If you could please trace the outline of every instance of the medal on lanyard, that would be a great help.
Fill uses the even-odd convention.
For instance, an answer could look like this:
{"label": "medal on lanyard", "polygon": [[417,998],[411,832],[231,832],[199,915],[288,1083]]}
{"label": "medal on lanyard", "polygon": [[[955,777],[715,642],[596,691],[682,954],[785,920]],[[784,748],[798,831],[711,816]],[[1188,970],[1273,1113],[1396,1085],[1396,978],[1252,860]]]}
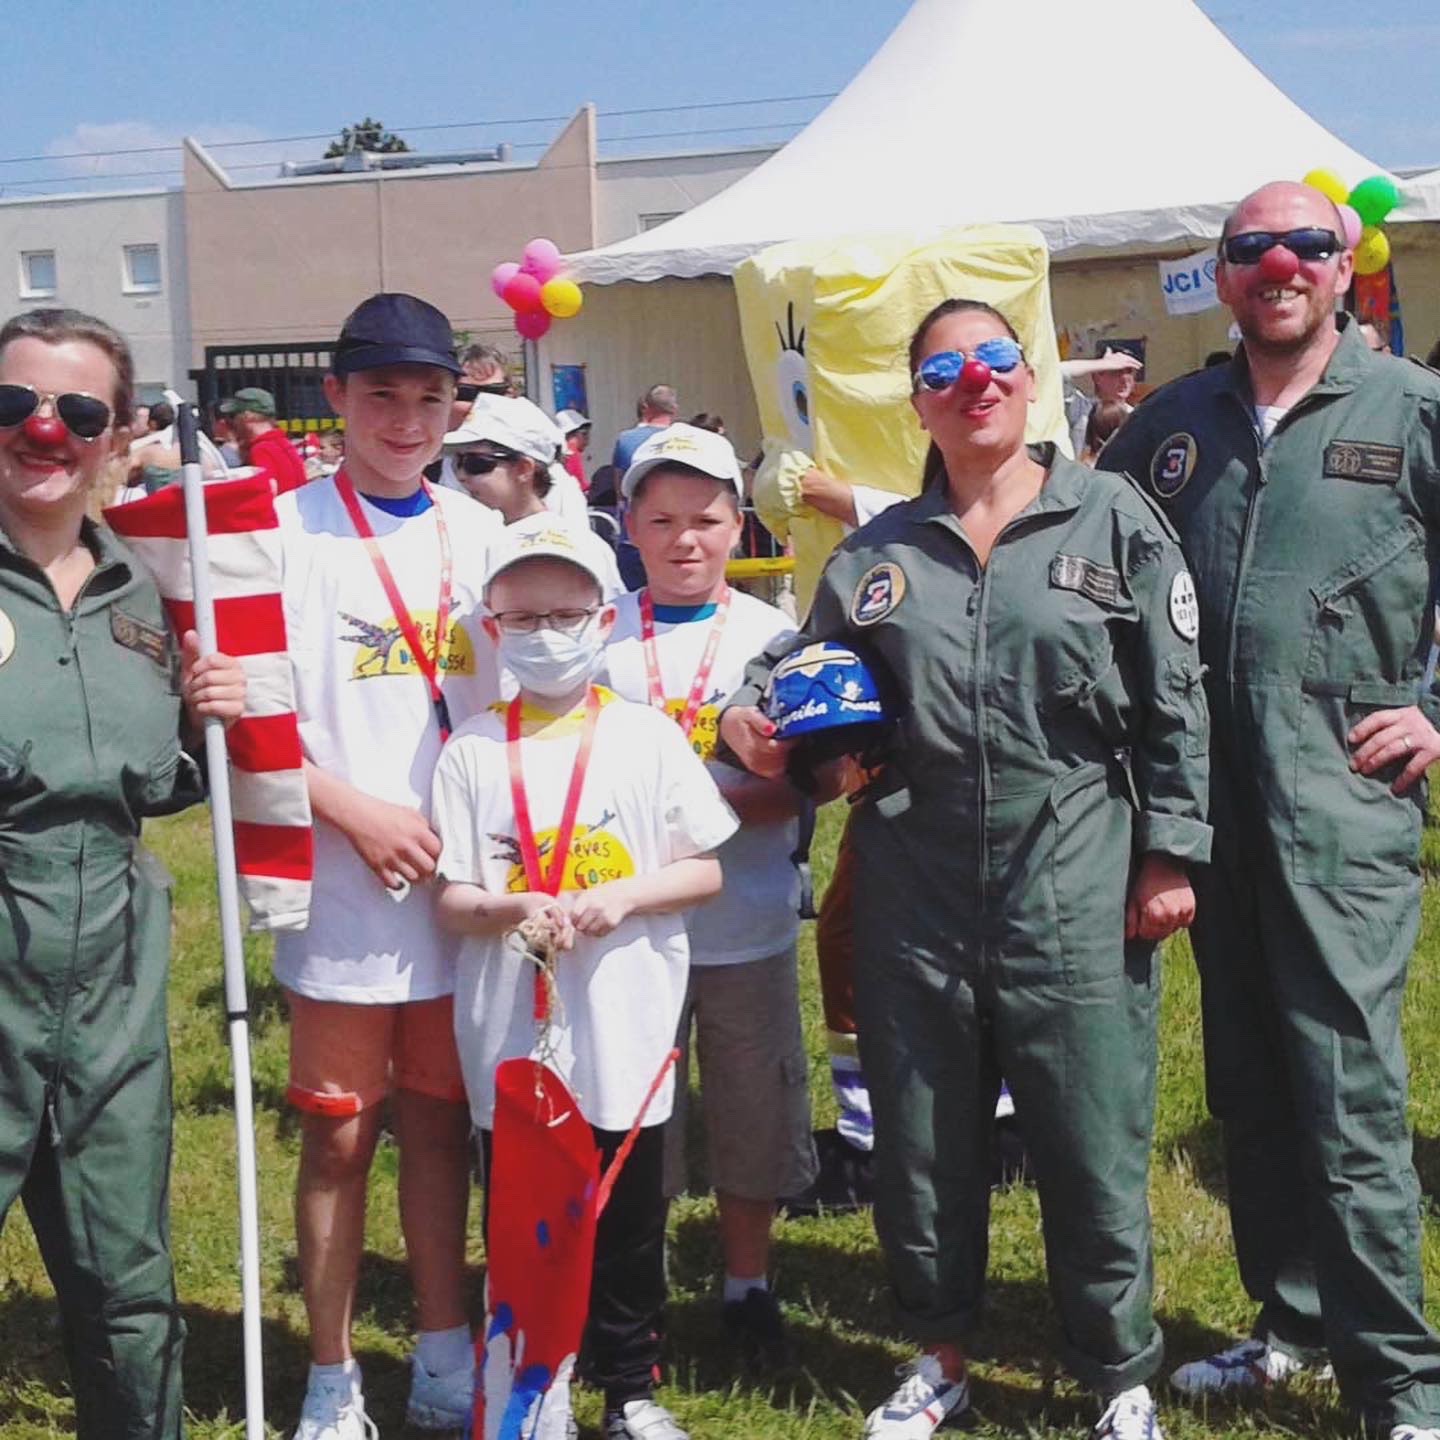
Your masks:
{"label": "medal on lanyard", "polygon": [[[705,695],[726,620],[732,593],[727,585],[716,604],[714,619],[682,713],[676,719],[685,737],[689,740]],[[642,639],[646,667],[648,696],[651,706],[664,711],[665,698],[657,651],[653,605],[648,587],[640,592],[639,599]]]}
{"label": "medal on lanyard", "polygon": [[[592,748],[600,705],[599,691],[591,685],[585,699],[585,715],[579,744],[548,867],[542,865],[530,813],[524,780],[521,747],[521,700],[518,695],[509,702],[506,713],[506,747],[513,812],[527,889],[556,896],[561,888]],[[543,975],[537,974],[535,984],[535,1019],[544,1019],[546,994]]]}
{"label": "medal on lanyard", "polygon": [[448,637],[452,587],[452,556],[449,536],[442,509],[435,497],[427,480],[422,477],[420,483],[435,515],[440,552],[440,583],[436,614],[434,655],[426,653],[419,630],[400,592],[351,481],[343,468],[334,475],[334,483],[358,536],[362,541],[391,608],[393,617],[426,683],[442,741],[448,739],[452,727],[448,707],[440,686],[440,668]]}

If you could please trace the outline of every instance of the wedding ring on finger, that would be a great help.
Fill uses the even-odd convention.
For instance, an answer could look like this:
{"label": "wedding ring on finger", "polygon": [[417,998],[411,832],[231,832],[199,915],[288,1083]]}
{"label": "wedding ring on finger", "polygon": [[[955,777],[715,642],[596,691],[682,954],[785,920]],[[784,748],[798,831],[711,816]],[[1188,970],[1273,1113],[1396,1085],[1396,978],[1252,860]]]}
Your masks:
{"label": "wedding ring on finger", "polygon": [[1407,754],[1413,751],[1414,745],[1413,739],[1410,735],[1406,734],[1401,737],[1401,741]]}

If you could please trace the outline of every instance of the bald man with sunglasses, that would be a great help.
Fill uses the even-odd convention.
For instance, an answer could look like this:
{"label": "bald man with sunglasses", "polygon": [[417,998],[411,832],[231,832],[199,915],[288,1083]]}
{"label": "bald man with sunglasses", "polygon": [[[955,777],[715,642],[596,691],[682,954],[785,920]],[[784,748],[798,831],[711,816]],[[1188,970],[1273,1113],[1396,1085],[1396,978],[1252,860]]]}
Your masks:
{"label": "bald man with sunglasses", "polygon": [[1178,379],[1142,404],[1100,457],[1162,505],[1179,533],[1200,600],[1200,645],[1212,718],[1212,864],[1197,869],[1194,945],[1202,982],[1208,1099],[1224,1130],[1230,1212],[1241,1277],[1260,1310],[1250,1339],[1178,1369],[1171,1382],[1191,1395],[1268,1385],[1329,1361],[1345,1400],[1371,1429],[1400,1440],[1440,1436],[1440,1340],[1422,1318],[1419,1196],[1406,1117],[1406,1068],[1398,1016],[1419,919],[1418,851],[1428,766],[1440,755],[1436,698],[1421,681],[1432,632],[1432,562],[1440,547],[1440,379],[1419,365],[1370,351],[1352,318],[1334,313],[1353,271],[1336,207],[1311,187],[1281,181],[1247,196],[1225,223],[1216,282],[1244,337],[1231,362]]}

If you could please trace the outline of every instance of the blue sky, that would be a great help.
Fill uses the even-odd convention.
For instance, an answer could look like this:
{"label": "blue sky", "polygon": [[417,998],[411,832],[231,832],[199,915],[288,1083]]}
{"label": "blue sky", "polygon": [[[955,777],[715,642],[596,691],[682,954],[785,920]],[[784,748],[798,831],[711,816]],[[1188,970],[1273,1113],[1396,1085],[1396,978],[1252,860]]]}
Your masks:
{"label": "blue sky", "polygon": [[[601,144],[645,149],[784,140],[825,103],[812,97],[841,89],[904,14],[908,0],[727,0],[710,5],[631,0],[580,0],[399,3],[392,0],[251,0],[242,8],[159,0],[140,12],[97,0],[47,6],[35,63],[7,65],[5,138],[0,143],[0,194],[33,194],[98,174],[116,188],[145,183],[136,172],[174,172],[174,151],[74,160],[71,153],[171,144],[188,132],[219,143],[328,133],[368,112],[397,130],[481,120],[505,122],[484,128],[409,130],[415,148],[434,150],[511,141],[519,158],[532,156],[557,127],[551,120],[521,125],[523,118],[563,116],[588,99],[601,108]],[[1201,0],[1202,7],[1243,51],[1314,116],[1379,164],[1440,166],[1440,5],[1434,0],[1385,0],[1383,7],[1349,0]],[[1163,76],[1126,73],[1122,37],[1117,38],[1115,74],[1076,75],[1074,95],[1055,98],[1071,115],[1085,95],[1129,96],[1136,124],[1164,123],[1144,112],[1146,96],[1163,95]],[[324,142],[307,138],[283,144],[227,145],[218,152],[229,167],[319,155]],[[650,115],[604,113],[677,106],[697,107]],[[737,99],[769,103],[717,108]]]}

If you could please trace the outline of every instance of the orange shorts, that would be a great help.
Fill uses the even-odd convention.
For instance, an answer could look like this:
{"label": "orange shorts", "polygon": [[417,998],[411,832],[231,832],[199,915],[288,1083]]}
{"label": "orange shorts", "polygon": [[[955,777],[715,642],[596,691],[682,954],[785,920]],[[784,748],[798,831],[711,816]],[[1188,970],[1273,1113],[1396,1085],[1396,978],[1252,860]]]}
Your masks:
{"label": "orange shorts", "polygon": [[394,1087],[448,1101],[464,1102],[465,1092],[453,1028],[453,1001],[451,995],[407,1003],[367,1005],[315,1000],[286,990],[291,1016],[289,1083],[286,1100],[300,1110],[333,1117],[350,1117],[383,1099]]}

